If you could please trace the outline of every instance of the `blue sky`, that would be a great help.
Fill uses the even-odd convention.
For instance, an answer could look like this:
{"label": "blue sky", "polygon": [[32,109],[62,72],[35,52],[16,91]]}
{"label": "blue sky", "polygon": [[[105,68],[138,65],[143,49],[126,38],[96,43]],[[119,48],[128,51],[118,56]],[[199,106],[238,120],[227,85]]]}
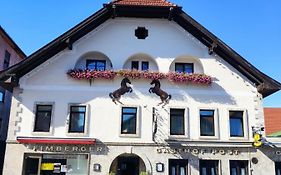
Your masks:
{"label": "blue sky", "polygon": [[[278,52],[281,51],[281,0],[249,0],[250,1],[240,0],[231,1],[219,0],[213,1],[207,0],[170,0],[183,7],[184,11],[186,12],[236,51],[263,72],[280,82],[281,82],[281,54]],[[28,56],[75,25],[101,8],[103,3],[109,2],[109,0],[85,0],[81,1],[73,0],[46,0],[42,1],[26,0],[1,0],[0,20],[0,24],[9,34]],[[278,92],[264,99],[264,106],[281,107],[281,92]]]}

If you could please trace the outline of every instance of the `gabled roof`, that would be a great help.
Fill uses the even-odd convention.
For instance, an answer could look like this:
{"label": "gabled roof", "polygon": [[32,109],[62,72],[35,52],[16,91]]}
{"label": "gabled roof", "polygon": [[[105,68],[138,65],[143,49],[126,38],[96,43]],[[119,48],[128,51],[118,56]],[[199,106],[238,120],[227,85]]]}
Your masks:
{"label": "gabled roof", "polygon": [[[133,2],[137,0],[121,0],[119,1],[114,1],[104,5],[103,8],[54,40],[37,51],[21,62],[11,67],[7,70],[3,72],[0,72],[0,81],[2,82],[2,86],[12,90],[12,86],[17,86],[19,78],[35,68],[59,52],[67,48],[72,49],[72,43],[73,43],[103,23],[110,18],[121,17],[144,18],[160,18],[174,21],[183,28],[190,33],[206,46],[210,48],[210,55],[213,51],[240,72],[251,81],[256,84],[258,91],[265,97],[281,89],[281,84],[263,73],[256,68],[218,38],[188,15],[178,6],[169,6],[149,5],[151,6],[137,5],[121,4],[121,1],[123,2],[128,1]],[[11,83],[5,84],[4,82],[11,77]],[[146,2],[149,0],[139,0],[138,1]],[[161,0],[152,0],[156,2]]]}
{"label": "gabled roof", "polygon": [[26,57],[25,53],[20,49],[20,48],[13,40],[8,34],[2,27],[0,24],[0,36],[2,36],[5,41],[14,49],[17,54],[18,52],[18,54],[22,59]]}
{"label": "gabled roof", "polygon": [[121,5],[138,6],[155,6],[164,7],[162,6],[167,7],[173,7],[177,5],[172,3],[171,3],[165,0],[113,0],[112,3],[112,4],[117,5]]}

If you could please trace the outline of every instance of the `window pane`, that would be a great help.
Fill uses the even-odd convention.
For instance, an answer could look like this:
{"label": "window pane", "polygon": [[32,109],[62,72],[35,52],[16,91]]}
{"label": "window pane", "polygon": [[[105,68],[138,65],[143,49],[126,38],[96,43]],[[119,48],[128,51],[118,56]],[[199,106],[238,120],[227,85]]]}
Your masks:
{"label": "window pane", "polygon": [[79,132],[83,133],[84,131],[85,117],[85,113],[72,113],[70,117],[70,121],[69,132]]}
{"label": "window pane", "polygon": [[106,61],[104,60],[86,60],[86,67],[91,70],[104,71],[106,67]]}
{"label": "window pane", "polygon": [[136,120],[137,108],[122,108],[122,115],[121,132],[123,134],[136,134]]}
{"label": "window pane", "polygon": [[193,68],[193,66],[194,68],[193,63],[175,63],[175,71],[181,73],[181,72],[184,73],[192,73],[194,72]]}
{"label": "window pane", "polygon": [[218,175],[218,160],[200,160],[199,164],[200,170],[200,175]]}
{"label": "window pane", "polygon": [[0,102],[3,102],[4,100],[4,93],[2,92],[0,92]]}
{"label": "window pane", "polygon": [[37,109],[35,118],[35,122],[34,131],[37,132],[49,132],[50,128],[51,116],[52,110],[52,106],[50,105],[37,105]]}
{"label": "window pane", "polygon": [[188,160],[186,159],[169,159],[169,175],[188,175]]}
{"label": "window pane", "polygon": [[85,112],[86,111],[86,107],[84,106],[72,106],[71,109],[72,112]]}
{"label": "window pane", "polygon": [[142,64],[142,70],[145,71],[149,69],[149,62],[147,62],[143,61]]}
{"label": "window pane", "polygon": [[243,121],[243,111],[230,111],[229,114],[230,120],[229,118],[230,122],[230,136],[235,137],[242,137],[244,136]]}
{"label": "window pane", "polygon": [[214,110],[200,110],[200,135],[203,136],[215,136],[214,125]]}
{"label": "window pane", "polygon": [[230,160],[230,175],[246,175],[248,171],[248,161],[244,160]]}
{"label": "window pane", "polygon": [[138,70],[139,68],[139,62],[137,61],[132,61],[131,64],[131,69],[135,69]]}
{"label": "window pane", "polygon": [[171,109],[170,112],[170,135],[183,135],[185,134],[184,121],[184,109]]}

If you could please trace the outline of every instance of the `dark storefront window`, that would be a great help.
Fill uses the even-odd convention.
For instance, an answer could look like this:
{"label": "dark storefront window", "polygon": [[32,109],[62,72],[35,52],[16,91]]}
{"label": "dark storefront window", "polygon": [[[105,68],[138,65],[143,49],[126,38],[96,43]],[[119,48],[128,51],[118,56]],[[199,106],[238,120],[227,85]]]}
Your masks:
{"label": "dark storefront window", "polygon": [[69,133],[84,133],[85,128],[86,112],[86,106],[71,106],[70,109],[69,130]]}
{"label": "dark storefront window", "polygon": [[170,109],[170,135],[185,135],[185,123],[184,114],[185,110],[183,109]]}
{"label": "dark storefront window", "polygon": [[122,120],[121,127],[121,134],[136,134],[137,117],[137,108],[135,107],[124,107],[123,106],[122,111],[121,122]]}
{"label": "dark storefront window", "polygon": [[229,115],[230,129],[230,136],[233,137],[244,137],[243,115],[243,111],[229,111]]}
{"label": "dark storefront window", "polygon": [[248,175],[248,161],[244,160],[230,160],[230,175]]}
{"label": "dark storefront window", "polygon": [[34,128],[34,132],[48,132],[50,131],[50,127],[52,111],[52,105],[37,105],[36,108],[35,123]]}
{"label": "dark storefront window", "polygon": [[218,162],[218,160],[200,160],[200,175],[219,175]]}
{"label": "dark storefront window", "polygon": [[169,159],[169,175],[188,175],[188,160],[186,159]]}
{"label": "dark storefront window", "polygon": [[214,121],[214,110],[200,110],[200,135],[203,136],[215,136]]}

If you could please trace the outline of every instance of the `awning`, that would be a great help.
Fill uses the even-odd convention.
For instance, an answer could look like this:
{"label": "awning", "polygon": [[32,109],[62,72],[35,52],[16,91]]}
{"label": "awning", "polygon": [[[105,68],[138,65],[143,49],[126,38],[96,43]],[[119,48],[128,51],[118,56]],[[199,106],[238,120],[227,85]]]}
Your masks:
{"label": "awning", "polygon": [[96,139],[90,138],[62,138],[44,137],[17,137],[17,141],[20,143],[27,144],[74,144],[89,145],[94,144],[96,143]]}

